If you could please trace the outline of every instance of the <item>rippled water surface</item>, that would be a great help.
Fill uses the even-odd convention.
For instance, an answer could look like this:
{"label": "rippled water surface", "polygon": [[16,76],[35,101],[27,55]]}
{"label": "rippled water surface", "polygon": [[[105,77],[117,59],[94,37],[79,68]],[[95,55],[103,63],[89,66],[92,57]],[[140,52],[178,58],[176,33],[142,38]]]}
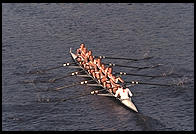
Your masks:
{"label": "rippled water surface", "polygon": [[[108,3],[102,4],[81,4],[79,3],[71,4],[7,4],[3,3],[2,6],[2,99],[2,128],[4,131],[11,130],[34,130],[97,130],[101,131],[128,130],[132,131],[169,130],[194,130],[194,57],[194,30],[194,4],[152,4],[148,3],[144,4],[140,3],[134,4],[127,3],[117,4]],[[138,70],[131,68],[114,67],[115,72],[121,71],[149,75],[158,75],[165,73],[172,72],[172,75],[154,79],[146,77],[132,76],[122,76],[126,80],[135,80],[152,83],[176,83],[181,81],[185,83],[183,86],[167,87],[151,85],[137,85],[130,88],[134,95],[133,100],[140,113],[136,113],[127,109],[111,98],[100,96],[85,96],[77,99],[77,96],[91,91],[96,88],[80,85],[71,87],[58,91],[48,91],[44,92],[39,90],[41,88],[54,87],[58,87],[85,80],[85,78],[77,77],[68,77],[52,83],[44,83],[28,84],[20,82],[26,80],[37,80],[45,78],[56,78],[77,70],[76,68],[61,68],[49,71],[44,74],[24,74],[31,70],[50,68],[71,60],[69,52],[70,47],[75,51],[83,41],[86,44],[87,48],[92,50],[94,55],[102,55],[119,57],[140,58],[147,56],[154,57],[148,60],[136,61],[114,60],[104,59],[104,62],[109,62],[133,66],[147,66],[159,64],[163,64],[163,66],[148,69]],[[67,98],[75,96],[75,99],[63,102],[57,104],[53,102],[44,103],[37,101],[42,98]]]}

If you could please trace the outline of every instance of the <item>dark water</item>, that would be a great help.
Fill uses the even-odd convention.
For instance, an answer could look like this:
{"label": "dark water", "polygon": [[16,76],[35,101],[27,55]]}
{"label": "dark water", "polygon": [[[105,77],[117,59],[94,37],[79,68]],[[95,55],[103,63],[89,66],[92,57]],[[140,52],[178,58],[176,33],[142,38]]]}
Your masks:
{"label": "dark water", "polygon": [[[144,131],[157,130],[194,130],[194,57],[194,30],[194,4],[152,4],[148,3],[144,4],[130,4],[126,3],[118,4],[44,4],[3,4],[2,6],[2,37],[3,41],[2,50],[2,90],[2,128],[4,131],[9,130],[98,130],[105,130],[109,131],[118,130]],[[151,75],[156,75],[173,70],[173,75],[162,78],[153,79],[149,78],[132,76],[124,76],[124,80],[139,80],[144,82],[167,83],[173,83],[181,81],[185,82],[184,86],[174,87],[167,87],[144,85],[138,85],[130,88],[134,94],[133,100],[139,110],[138,114],[123,107],[111,98],[96,96],[87,96],[64,102],[62,102],[57,105],[53,102],[43,103],[36,101],[40,98],[66,98],[79,95],[83,93],[87,93],[95,88],[80,85],[64,89],[57,92],[41,92],[35,87],[57,87],[70,83],[84,80],[84,78],[69,77],[52,84],[48,83],[26,84],[19,82],[26,80],[33,80],[45,77],[52,78],[61,76],[78,69],[68,68],[64,68],[53,70],[45,74],[38,74],[30,75],[24,73],[30,70],[41,69],[56,66],[67,61],[71,61],[69,53],[70,46],[75,50],[83,41],[88,48],[92,50],[94,55],[105,55],[119,57],[141,58],[147,55],[154,58],[137,62],[118,60],[103,60],[106,62],[111,62],[125,65],[140,66],[156,65],[160,63],[165,65],[152,69],[139,70],[115,67],[114,71],[121,71]]]}

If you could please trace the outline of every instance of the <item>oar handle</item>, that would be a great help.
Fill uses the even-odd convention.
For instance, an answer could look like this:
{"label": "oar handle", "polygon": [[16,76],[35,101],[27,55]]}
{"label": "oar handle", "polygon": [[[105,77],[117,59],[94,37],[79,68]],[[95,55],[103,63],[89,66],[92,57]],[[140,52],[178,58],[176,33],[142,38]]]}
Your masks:
{"label": "oar handle", "polygon": [[106,89],[101,89],[103,90],[94,90],[90,92],[90,94],[95,95],[96,95],[101,92],[104,91],[106,91]]}
{"label": "oar handle", "polygon": [[71,66],[69,65],[74,64],[72,63],[66,62],[68,63],[63,63],[63,66]]}

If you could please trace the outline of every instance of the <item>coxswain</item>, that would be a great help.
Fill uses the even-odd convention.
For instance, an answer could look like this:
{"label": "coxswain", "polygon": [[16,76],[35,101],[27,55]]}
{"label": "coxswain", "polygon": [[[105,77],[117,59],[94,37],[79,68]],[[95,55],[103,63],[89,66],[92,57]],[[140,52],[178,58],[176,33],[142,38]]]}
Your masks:
{"label": "coxswain", "polygon": [[117,89],[115,96],[116,97],[120,96],[120,99],[129,99],[129,95],[131,98],[133,95],[129,89],[129,87],[128,89],[124,83],[119,89],[118,87],[118,91]]}

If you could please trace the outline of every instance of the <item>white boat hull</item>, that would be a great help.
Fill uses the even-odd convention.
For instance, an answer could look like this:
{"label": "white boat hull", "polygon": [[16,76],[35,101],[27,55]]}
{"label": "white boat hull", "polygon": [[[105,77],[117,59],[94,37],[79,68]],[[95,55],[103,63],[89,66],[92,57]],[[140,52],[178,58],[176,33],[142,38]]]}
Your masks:
{"label": "white boat hull", "polygon": [[122,100],[120,100],[122,104],[123,104],[127,107],[135,111],[135,112],[139,112],[138,111],[136,107],[131,100],[131,97],[130,99]]}

